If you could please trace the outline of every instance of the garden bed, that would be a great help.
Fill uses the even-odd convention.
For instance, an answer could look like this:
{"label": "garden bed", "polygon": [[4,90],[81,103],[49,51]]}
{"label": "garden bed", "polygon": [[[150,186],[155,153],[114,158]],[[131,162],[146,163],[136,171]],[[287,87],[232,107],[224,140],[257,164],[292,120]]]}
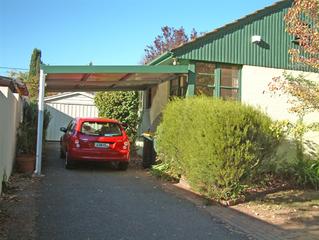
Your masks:
{"label": "garden bed", "polygon": [[285,229],[298,229],[303,230],[306,232],[319,235],[319,191],[311,190],[303,190],[291,189],[289,190],[281,190],[257,196],[249,201],[231,207],[231,208],[252,216]]}

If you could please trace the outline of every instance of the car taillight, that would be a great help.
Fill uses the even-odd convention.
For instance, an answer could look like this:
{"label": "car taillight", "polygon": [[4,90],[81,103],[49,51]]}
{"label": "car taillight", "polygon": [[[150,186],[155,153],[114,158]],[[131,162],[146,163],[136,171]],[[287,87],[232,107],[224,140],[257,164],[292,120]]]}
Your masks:
{"label": "car taillight", "polygon": [[80,142],[78,138],[76,136],[73,141],[75,145],[75,147],[80,148]]}
{"label": "car taillight", "polygon": [[129,143],[130,142],[126,141],[123,143],[123,148],[124,150],[128,149]]}

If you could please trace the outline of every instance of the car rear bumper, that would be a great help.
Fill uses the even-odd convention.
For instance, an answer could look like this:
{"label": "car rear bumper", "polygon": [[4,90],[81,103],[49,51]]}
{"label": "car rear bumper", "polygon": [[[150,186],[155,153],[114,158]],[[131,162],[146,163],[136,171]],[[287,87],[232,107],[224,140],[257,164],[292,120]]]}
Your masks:
{"label": "car rear bumper", "polygon": [[70,159],[78,161],[96,161],[100,162],[117,161],[128,162],[130,158],[129,157],[129,151],[125,150],[115,151],[116,150],[100,152],[96,151],[92,151],[92,149],[88,150],[79,148],[69,148],[68,155]]}

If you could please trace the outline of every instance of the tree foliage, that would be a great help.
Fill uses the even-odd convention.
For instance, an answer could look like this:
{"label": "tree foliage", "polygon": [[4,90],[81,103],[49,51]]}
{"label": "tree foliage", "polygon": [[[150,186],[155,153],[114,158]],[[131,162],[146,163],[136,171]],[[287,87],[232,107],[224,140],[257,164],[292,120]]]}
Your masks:
{"label": "tree foliage", "polygon": [[156,37],[152,44],[147,46],[144,50],[145,52],[145,56],[143,60],[144,65],[145,64],[151,61],[157,57],[158,56],[178,46],[196,38],[198,34],[196,30],[194,28],[192,31],[189,37],[185,32],[185,29],[182,27],[176,29],[172,27],[165,26],[161,28],[162,33]]}
{"label": "tree foliage", "polygon": [[289,10],[285,18],[287,32],[295,37],[299,44],[299,48],[290,49],[289,53],[291,54],[293,62],[297,62],[305,64],[319,70],[319,0],[295,0],[293,6]]}
{"label": "tree foliage", "polygon": [[277,77],[273,78],[273,81],[269,85],[269,90],[275,94],[285,94],[289,96],[288,103],[292,104],[289,110],[290,112],[295,113],[301,117],[307,113],[319,110],[319,84],[313,81],[305,79],[303,75],[300,75],[296,77],[291,74],[284,73],[283,77]]}
{"label": "tree foliage", "polygon": [[28,80],[28,76],[29,76],[28,72],[14,71],[9,71],[8,74],[8,76],[14,78],[19,79],[23,82],[29,81]]}
{"label": "tree foliage", "polygon": [[[295,0],[293,6],[288,11],[284,19],[286,24],[286,30],[289,34],[293,35],[299,44],[294,48],[289,50],[289,54],[293,57],[291,59],[294,64],[302,64],[310,67],[315,70],[319,70],[319,0]],[[290,96],[289,103],[293,104],[289,111],[297,114],[301,117],[308,112],[319,110],[319,83],[306,79],[303,75],[295,76],[286,73],[281,77],[275,77],[269,86],[270,90],[276,93],[278,92],[286,94]]]}
{"label": "tree foliage", "polygon": [[[269,89],[276,94],[285,94],[289,96],[288,103],[292,104],[289,110],[294,113],[299,117],[297,123],[290,123],[290,134],[295,141],[296,151],[296,156],[297,160],[291,164],[284,163],[284,167],[278,169],[284,169],[279,172],[279,175],[290,175],[299,184],[304,186],[309,185],[318,188],[319,184],[319,162],[308,157],[305,158],[304,146],[308,144],[304,139],[305,133],[309,131],[318,130],[318,123],[306,124],[303,120],[304,115],[319,110],[319,83],[305,78],[302,74],[298,76],[286,73],[281,77],[275,77],[269,85]],[[292,6],[288,11],[284,19],[286,24],[286,30],[289,34],[293,35],[298,44],[295,48],[288,50],[293,64],[301,64],[308,67],[319,72],[319,0],[295,0]],[[280,161],[278,161],[276,169],[280,165]]]}
{"label": "tree foliage", "polygon": [[27,84],[29,92],[30,99],[33,100],[37,99],[38,95],[39,81],[40,68],[41,62],[41,50],[40,50],[36,48],[33,51],[30,62],[30,66],[28,79]]}
{"label": "tree foliage", "polygon": [[[20,154],[36,154],[37,133],[38,111],[38,107],[36,103],[29,103],[25,102],[23,108],[23,121],[19,125],[17,137],[17,152]],[[48,126],[51,119],[50,111],[44,110],[43,123],[43,141],[45,141]]]}
{"label": "tree foliage", "polygon": [[105,117],[115,119],[121,122],[128,124],[127,132],[130,137],[132,141],[135,141],[137,132],[136,128],[139,121],[138,112],[139,100],[138,96],[138,92],[128,91],[111,91],[109,92],[98,92],[95,96],[94,100],[95,104],[98,109],[100,117]]}

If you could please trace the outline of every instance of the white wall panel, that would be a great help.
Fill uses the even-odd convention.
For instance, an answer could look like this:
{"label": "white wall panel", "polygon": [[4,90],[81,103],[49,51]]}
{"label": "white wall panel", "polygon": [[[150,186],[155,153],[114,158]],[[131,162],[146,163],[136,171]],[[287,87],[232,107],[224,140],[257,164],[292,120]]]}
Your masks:
{"label": "white wall panel", "polygon": [[67,96],[62,99],[60,98],[56,100],[52,100],[46,101],[46,108],[50,111],[51,115],[51,120],[48,129],[47,133],[46,140],[51,141],[59,141],[63,133],[60,131],[60,127],[66,127],[69,122],[73,119],[77,117],[98,117],[98,111],[94,104],[93,99],[83,95],[78,94],[75,96]]}
{"label": "white wall panel", "polygon": [[[272,118],[278,120],[282,120],[287,119],[291,121],[295,121],[297,119],[296,115],[289,112],[289,108],[292,106],[288,102],[289,99],[288,96],[283,94],[274,96],[269,90],[268,86],[274,77],[279,77],[283,75],[284,71],[285,70],[260,67],[250,66],[244,65],[242,71],[242,84],[241,88],[242,102],[258,107],[269,114]],[[319,73],[313,73],[297,71],[287,71],[285,72],[290,73],[296,76],[302,74],[305,78],[310,80],[319,82]],[[306,119],[310,122],[317,119],[318,115],[313,119],[313,115],[309,115]]]}
{"label": "white wall panel", "polygon": [[[297,115],[288,111],[291,106],[288,96],[284,94],[278,95],[273,95],[269,90],[268,84],[271,82],[274,77],[279,77],[283,75],[284,71],[285,70],[260,67],[250,66],[243,66],[242,73],[242,102],[252,105],[259,108],[265,112],[275,120],[288,120],[294,122],[298,119]],[[285,72],[290,73],[295,76],[302,74],[306,79],[314,81],[319,82],[319,73],[313,73],[297,71],[287,71]],[[312,112],[314,113],[308,114],[304,117],[304,121],[309,124],[310,123],[318,122],[319,116],[319,112]],[[311,132],[306,135],[307,139],[315,142],[319,144],[319,132]]]}

